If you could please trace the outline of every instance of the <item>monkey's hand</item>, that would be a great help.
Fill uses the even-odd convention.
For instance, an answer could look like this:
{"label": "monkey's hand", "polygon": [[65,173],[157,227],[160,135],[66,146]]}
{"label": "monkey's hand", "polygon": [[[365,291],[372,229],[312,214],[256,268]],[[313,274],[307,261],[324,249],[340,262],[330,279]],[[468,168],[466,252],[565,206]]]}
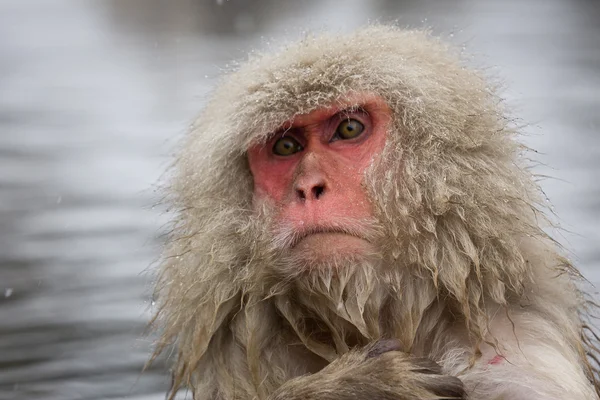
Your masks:
{"label": "monkey's hand", "polygon": [[441,368],[432,360],[424,358],[417,358],[399,351],[399,344],[393,340],[383,340],[360,350],[351,351],[333,362],[318,373],[301,377],[288,381],[269,397],[269,400],[402,400],[466,399],[462,383],[458,378],[442,374]]}

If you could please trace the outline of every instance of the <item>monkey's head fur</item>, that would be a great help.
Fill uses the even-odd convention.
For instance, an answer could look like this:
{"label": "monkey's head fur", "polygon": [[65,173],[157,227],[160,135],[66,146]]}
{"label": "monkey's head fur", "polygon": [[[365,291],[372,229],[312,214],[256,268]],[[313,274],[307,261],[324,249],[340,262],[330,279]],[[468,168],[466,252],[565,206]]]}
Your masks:
{"label": "monkey's head fur", "polygon": [[[552,269],[567,280],[576,273],[543,231],[540,192],[521,156],[526,149],[515,141],[516,132],[495,90],[480,74],[464,67],[457,53],[423,31],[406,31],[386,26],[372,26],[350,35],[309,37],[275,55],[258,55],[224,78],[182,144],[168,189],[177,217],[164,254],[157,289],[159,307],[155,320],[163,335],[156,352],[175,342],[174,392],[183,384],[195,391],[212,390],[214,381],[230,381],[235,390],[261,397],[288,376],[311,371],[292,371],[285,360],[293,350],[313,355],[318,369],[351,347],[385,337],[397,338],[407,352],[418,353],[429,333],[452,325],[462,325],[474,348],[485,339],[490,313],[525,298],[543,269]],[[360,93],[373,93],[383,98],[392,112],[384,152],[365,173],[364,184],[376,214],[366,228],[377,237],[377,254],[340,259],[314,269],[286,257],[274,237],[269,210],[253,205],[253,182],[245,152],[251,145],[267,140],[285,121]],[[578,315],[580,292],[572,285],[559,293]]]}

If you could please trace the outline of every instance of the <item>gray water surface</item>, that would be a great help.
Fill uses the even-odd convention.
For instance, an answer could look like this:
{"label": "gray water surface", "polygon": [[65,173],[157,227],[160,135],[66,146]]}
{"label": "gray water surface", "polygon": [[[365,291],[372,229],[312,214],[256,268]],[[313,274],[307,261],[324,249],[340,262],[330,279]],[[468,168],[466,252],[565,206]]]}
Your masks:
{"label": "gray water surface", "polygon": [[400,25],[427,26],[475,55],[474,65],[489,67],[487,73],[505,82],[508,102],[528,126],[525,141],[540,151],[538,157],[544,164],[535,171],[555,178],[541,181],[565,229],[560,238],[592,282],[600,282],[600,23],[600,3],[593,0],[462,0],[417,1],[369,0],[321,1],[258,1],[64,0],[42,1],[4,0],[0,2],[0,399],[161,399],[170,381],[163,362],[141,374],[153,340],[142,333],[151,313],[150,297],[153,263],[159,256],[167,214],[152,206],[160,199],[154,188],[170,159],[173,147],[203,103],[218,74],[233,59],[242,59],[249,50],[270,47],[314,30],[351,30],[369,21],[398,19]]}

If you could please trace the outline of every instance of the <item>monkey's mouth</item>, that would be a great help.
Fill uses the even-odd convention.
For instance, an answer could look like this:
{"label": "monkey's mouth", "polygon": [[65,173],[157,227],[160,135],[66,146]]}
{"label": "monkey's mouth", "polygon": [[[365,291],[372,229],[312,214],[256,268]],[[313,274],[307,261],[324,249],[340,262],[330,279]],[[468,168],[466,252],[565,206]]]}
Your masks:
{"label": "monkey's mouth", "polygon": [[353,219],[346,218],[343,222],[314,224],[301,222],[282,224],[276,227],[274,231],[273,244],[276,249],[283,250],[290,250],[295,248],[306,240],[315,241],[313,244],[318,246],[322,245],[320,239],[323,239],[323,245],[328,242],[331,244],[331,238],[338,242],[345,242],[350,246],[361,242],[373,245],[377,242],[379,237],[383,234],[383,230],[376,220],[368,218],[362,219]]}
{"label": "monkey's mouth", "polygon": [[370,243],[370,241],[365,235],[358,232],[354,229],[342,227],[311,227],[313,228],[303,229],[294,233],[290,239],[291,239],[288,244],[288,248],[293,249],[299,245],[303,241],[308,238],[320,236],[325,235],[332,235],[347,236],[363,240]]}

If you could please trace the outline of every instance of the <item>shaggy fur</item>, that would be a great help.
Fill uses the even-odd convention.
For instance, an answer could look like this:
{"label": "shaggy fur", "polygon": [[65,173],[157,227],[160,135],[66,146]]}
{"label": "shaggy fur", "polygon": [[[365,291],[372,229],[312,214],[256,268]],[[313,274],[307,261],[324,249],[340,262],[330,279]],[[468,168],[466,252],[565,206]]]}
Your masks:
{"label": "shaggy fur", "polygon": [[[310,37],[275,54],[253,58],[222,81],[183,143],[169,191],[178,216],[164,254],[157,290],[160,307],[155,319],[163,334],[156,353],[175,342],[172,397],[182,385],[191,389],[196,399],[343,398],[339,384],[326,396],[324,392],[291,396],[278,394],[293,378],[321,380],[331,372],[337,373],[365,354],[351,350],[393,337],[402,352],[438,362],[445,373],[461,379],[471,399],[596,399],[595,371],[585,356],[598,354],[584,334],[585,300],[575,283],[578,273],[544,232],[540,191],[522,162],[523,147],[514,140],[516,134],[494,90],[479,74],[464,67],[456,54],[427,33],[376,25],[347,36]],[[306,265],[302,257],[286,255],[285,247],[295,240],[288,228],[272,224],[273,205],[252,206],[253,184],[245,153],[250,145],[267,140],[283,122],[358,93],[376,93],[385,99],[393,115],[383,156],[366,173],[364,183],[376,211],[374,220],[349,222],[346,226],[368,233],[380,251],[376,254],[342,257],[324,265]],[[388,398],[439,398],[410,385],[421,380],[412,376],[401,382],[413,396]],[[372,399],[372,394],[353,393],[347,398]],[[309,381],[301,381],[297,389],[314,388]],[[502,356],[500,365],[487,363],[496,355]],[[391,385],[383,380],[368,384]]]}

